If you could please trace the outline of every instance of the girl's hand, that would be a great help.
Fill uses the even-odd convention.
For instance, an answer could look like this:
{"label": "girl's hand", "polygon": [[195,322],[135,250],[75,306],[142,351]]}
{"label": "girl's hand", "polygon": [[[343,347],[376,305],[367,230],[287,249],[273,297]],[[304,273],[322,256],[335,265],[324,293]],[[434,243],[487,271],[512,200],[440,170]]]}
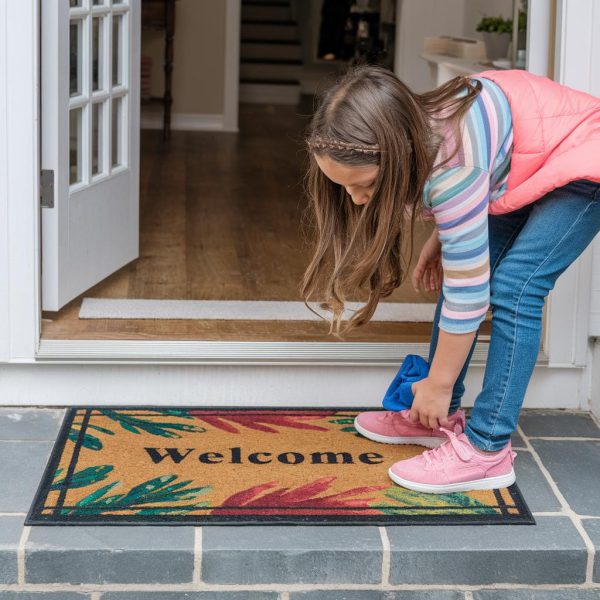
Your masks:
{"label": "girl's hand", "polygon": [[437,429],[441,426],[446,427],[451,427],[448,421],[448,412],[451,400],[452,388],[440,385],[427,377],[412,384],[411,389],[414,395],[414,399],[409,416],[412,422],[420,421],[423,426],[433,429]]}
{"label": "girl's hand", "polygon": [[417,264],[414,269],[412,276],[412,284],[417,293],[421,283],[424,291],[438,291],[441,287],[443,276],[443,272],[441,262],[441,243],[438,238],[437,226],[422,248]]}

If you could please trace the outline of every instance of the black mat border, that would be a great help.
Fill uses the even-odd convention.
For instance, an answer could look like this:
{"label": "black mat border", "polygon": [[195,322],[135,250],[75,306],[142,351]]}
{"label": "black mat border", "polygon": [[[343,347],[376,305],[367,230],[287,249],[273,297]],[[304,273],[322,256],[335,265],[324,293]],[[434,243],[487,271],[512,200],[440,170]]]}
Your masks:
{"label": "black mat border", "polygon": [[[24,522],[25,526],[33,525],[58,526],[84,525],[105,526],[180,526],[275,525],[388,526],[433,525],[537,525],[535,520],[516,483],[507,488],[515,506],[522,514],[514,515],[459,515],[449,516],[412,515],[407,519],[401,515],[375,515],[362,517],[358,520],[342,516],[303,516],[283,515],[279,516],[255,515],[250,522],[244,515],[223,516],[171,515],[157,517],[161,521],[155,521],[147,516],[111,515],[100,521],[95,516],[91,518],[41,514],[46,496],[45,492],[52,482],[53,475],[59,463],[73,421],[78,411],[87,410],[86,414],[95,409],[160,411],[165,410],[241,410],[246,411],[259,410],[338,411],[367,411],[380,409],[372,406],[331,407],[327,406],[254,406],[250,407],[232,406],[172,405],[165,406],[149,405],[117,405],[88,404],[66,406],[67,410],[30,508]],[[80,444],[84,430],[83,425],[76,444]]]}

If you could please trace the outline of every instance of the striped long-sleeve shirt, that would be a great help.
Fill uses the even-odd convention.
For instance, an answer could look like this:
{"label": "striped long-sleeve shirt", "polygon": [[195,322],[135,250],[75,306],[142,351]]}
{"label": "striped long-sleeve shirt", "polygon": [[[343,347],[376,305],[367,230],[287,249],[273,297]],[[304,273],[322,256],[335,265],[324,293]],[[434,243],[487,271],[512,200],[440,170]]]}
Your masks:
{"label": "striped long-sleeve shirt", "polygon": [[[504,193],[510,165],[513,137],[510,107],[504,94],[493,81],[483,78],[476,78],[482,83],[483,88],[460,122],[461,142],[456,156],[441,168],[434,168],[426,184],[423,199],[426,214],[434,216],[442,249],[443,282],[442,287],[444,299],[439,324],[440,329],[453,333],[465,333],[477,330],[489,307],[490,293],[490,276],[488,230],[488,205]],[[456,141],[449,130],[436,160],[437,165],[451,154],[455,147]]]}

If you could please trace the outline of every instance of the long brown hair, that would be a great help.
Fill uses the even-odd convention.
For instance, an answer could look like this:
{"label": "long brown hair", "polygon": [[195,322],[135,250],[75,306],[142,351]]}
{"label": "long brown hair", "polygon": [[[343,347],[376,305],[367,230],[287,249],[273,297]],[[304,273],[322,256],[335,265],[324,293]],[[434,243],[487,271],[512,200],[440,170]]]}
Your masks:
{"label": "long brown hair", "polygon": [[[390,71],[380,66],[361,64],[352,66],[319,97],[318,106],[305,133],[305,142],[310,160],[303,184],[309,200],[309,217],[315,239],[314,253],[301,282],[301,293],[307,306],[313,295],[319,294],[322,308],[332,312],[330,332],[338,336],[368,322],[372,316],[380,299],[389,296],[405,279],[412,259],[414,226],[426,181],[434,167],[442,166],[453,154],[439,164],[434,163],[443,138],[440,126],[453,126],[458,149],[459,121],[479,92],[480,84],[465,77],[458,77],[431,91],[421,94],[414,93]],[[364,206],[355,206],[344,187],[331,181],[321,170],[313,155],[325,156],[346,166],[379,165],[379,170],[370,201]],[[366,302],[341,328],[344,305],[349,294]],[[406,215],[410,215],[410,256],[405,262],[402,251]]]}

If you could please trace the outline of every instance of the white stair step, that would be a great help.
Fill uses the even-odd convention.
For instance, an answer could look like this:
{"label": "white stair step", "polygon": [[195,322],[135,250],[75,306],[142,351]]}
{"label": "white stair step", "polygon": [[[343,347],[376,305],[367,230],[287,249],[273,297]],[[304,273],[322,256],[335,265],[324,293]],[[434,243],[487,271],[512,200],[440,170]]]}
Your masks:
{"label": "white stair step", "polygon": [[297,80],[302,71],[302,64],[271,63],[263,62],[246,62],[242,61],[240,64],[240,79],[264,79],[287,80],[293,79]]}
{"label": "white stair step", "polygon": [[268,43],[257,41],[250,42],[241,40],[241,58],[252,58],[275,59],[279,58],[284,59],[296,59],[300,60],[302,57],[302,46],[298,43]]}
{"label": "white stair step", "polygon": [[241,23],[241,38],[277,40],[290,40],[295,41],[299,39],[298,27],[294,24],[284,22],[281,24],[269,24],[262,21],[255,22],[249,21]]}
{"label": "white stair step", "polygon": [[265,104],[269,103],[278,104],[298,104],[300,96],[300,85],[297,83],[270,83],[248,82],[240,81],[239,90],[239,96],[240,102],[256,103]]}
{"label": "white stair step", "polygon": [[284,5],[261,5],[258,4],[254,5],[242,5],[242,10],[241,14],[242,20],[253,20],[282,21],[289,20],[292,18],[291,7]]}

